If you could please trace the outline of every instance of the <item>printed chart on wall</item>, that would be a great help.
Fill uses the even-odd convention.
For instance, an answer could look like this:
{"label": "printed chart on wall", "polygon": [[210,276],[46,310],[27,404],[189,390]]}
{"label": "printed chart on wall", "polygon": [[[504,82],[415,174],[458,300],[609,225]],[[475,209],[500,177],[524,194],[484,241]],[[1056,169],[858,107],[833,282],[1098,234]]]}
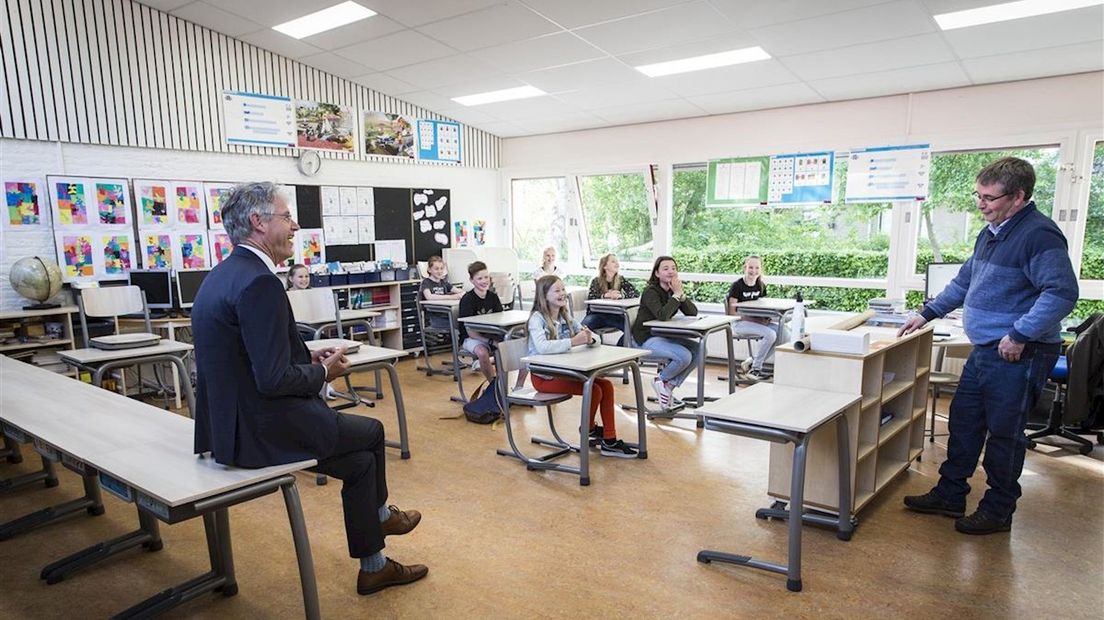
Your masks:
{"label": "printed chart on wall", "polygon": [[845,203],[864,203],[898,201],[925,200],[928,194],[931,157],[929,144],[888,146],[852,150],[849,157]]}
{"label": "printed chart on wall", "polygon": [[233,144],[290,147],[296,146],[296,120],[294,104],[290,98],[255,93],[223,91],[224,116],[226,128],[226,143]]}
{"label": "printed chart on wall", "polygon": [[461,159],[461,150],[460,139],[461,133],[459,123],[443,121],[427,120],[418,120],[418,160],[459,163]]}
{"label": "printed chart on wall", "polygon": [[768,189],[768,203],[774,205],[790,205],[831,203],[834,166],[834,153],[830,152],[773,155],[770,159]]}
{"label": "printed chart on wall", "polygon": [[709,161],[707,171],[707,206],[730,206],[767,204],[768,198],[768,175],[770,158],[765,155],[755,157],[732,158]]}

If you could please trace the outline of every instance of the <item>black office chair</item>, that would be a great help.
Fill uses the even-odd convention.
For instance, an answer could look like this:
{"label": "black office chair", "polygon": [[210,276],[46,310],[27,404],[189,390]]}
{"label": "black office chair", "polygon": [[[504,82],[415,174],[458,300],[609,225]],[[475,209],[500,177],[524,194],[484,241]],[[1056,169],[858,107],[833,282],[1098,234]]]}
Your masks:
{"label": "black office chair", "polygon": [[[1070,376],[1069,360],[1073,357],[1080,346],[1091,346],[1090,333],[1094,327],[1101,328],[1097,323],[1104,321],[1104,314],[1096,314],[1072,330],[1077,336],[1073,344],[1068,347],[1065,355],[1060,356],[1048,379],[1055,387],[1055,394],[1046,423],[1041,425],[1028,424],[1028,428],[1037,431],[1028,434],[1028,448],[1033,449],[1038,446],[1036,440],[1048,437],[1059,437],[1073,442],[1082,455],[1089,455],[1094,447],[1093,442],[1079,435],[1087,433],[1092,434],[1091,430],[1065,424],[1063,418],[1068,393],[1067,389]],[[1099,440],[1104,438],[1097,434]]]}

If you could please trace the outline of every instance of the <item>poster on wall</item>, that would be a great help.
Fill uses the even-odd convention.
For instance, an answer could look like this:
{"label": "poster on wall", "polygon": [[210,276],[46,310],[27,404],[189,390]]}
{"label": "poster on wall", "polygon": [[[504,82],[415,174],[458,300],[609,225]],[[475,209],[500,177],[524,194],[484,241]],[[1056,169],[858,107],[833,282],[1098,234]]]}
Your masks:
{"label": "poster on wall", "polygon": [[486,221],[481,219],[477,220],[474,220],[472,227],[472,237],[474,246],[481,246],[485,245],[485,241]]}
{"label": "poster on wall", "polygon": [[113,226],[130,227],[131,221],[128,186],[125,180],[99,180],[94,183],[95,201],[97,209],[97,225],[102,226]]}
{"label": "poster on wall", "polygon": [[96,266],[102,263],[102,259],[97,263],[94,248],[96,243],[95,234],[90,231],[63,231],[55,233],[55,245],[57,252],[58,263],[61,269],[64,282],[85,282],[98,279],[101,270]]}
{"label": "poster on wall", "polygon": [[296,145],[302,149],[325,150],[348,152],[355,152],[355,112],[352,107],[329,103],[304,100],[295,100],[297,136]]}
{"label": "poster on wall", "polygon": [[222,103],[225,122],[226,142],[232,144],[284,147],[296,147],[296,122],[295,106],[290,98],[264,94],[232,91],[223,91]]}
{"label": "poster on wall", "polygon": [[296,234],[296,253],[295,258],[296,262],[309,266],[325,264],[325,250],[324,238],[322,229],[300,229]]}
{"label": "poster on wall", "polygon": [[101,254],[103,261],[103,273],[105,278],[114,278],[118,279],[125,278],[130,270],[136,267],[133,257],[134,246],[132,236],[129,232],[121,232],[117,233],[102,233],[96,236],[99,242],[96,251]]}
{"label": "poster on wall", "polygon": [[768,175],[770,158],[765,156],[712,160],[708,162],[706,202],[707,206],[739,206],[768,204]]}
{"label": "poster on wall", "polygon": [[5,200],[4,205],[5,211],[3,215],[1,228],[8,231],[39,231],[46,228],[48,221],[40,192],[46,186],[37,180],[4,180]]}
{"label": "poster on wall", "polygon": [[93,199],[87,190],[89,179],[66,177],[48,177],[53,208],[53,218],[56,228],[88,227],[93,221],[89,215],[89,206]]}
{"label": "poster on wall", "polygon": [[412,191],[413,248],[415,261],[424,261],[434,255],[440,255],[443,248],[450,247],[451,241],[450,191],[440,189],[420,189]]}
{"label": "poster on wall", "polygon": [[142,264],[144,269],[170,269],[174,267],[173,258],[172,235],[167,232],[140,232],[140,240],[142,251]]}
{"label": "poster on wall", "polygon": [[202,184],[197,182],[181,181],[173,181],[171,185],[175,212],[175,224],[182,226],[204,226],[207,218]]}
{"label": "poster on wall", "polygon": [[927,198],[929,188],[931,156],[929,143],[914,145],[888,146],[858,149],[853,149],[849,156],[845,202],[849,204],[856,203],[870,203],[894,201],[921,201]]}
{"label": "poster on wall", "polygon": [[229,197],[230,191],[234,188],[234,183],[212,183],[208,182],[203,184],[206,201],[208,229],[224,229],[222,220],[221,211],[223,203]]}
{"label": "poster on wall", "polygon": [[212,230],[208,232],[208,246],[211,266],[219,264],[229,256],[233,249],[233,245],[228,234],[224,231],[220,230]]}
{"label": "poster on wall", "polygon": [[466,220],[459,220],[454,222],[454,247],[467,247],[469,244],[469,222]]}
{"label": "poster on wall", "polygon": [[834,152],[816,152],[794,154],[774,155],[770,157],[768,188],[768,204],[776,205],[828,204],[832,202],[832,191],[834,175]]}
{"label": "poster on wall", "polygon": [[409,119],[399,115],[366,110],[362,114],[362,128],[365,154],[401,157],[415,159],[414,129]]}
{"label": "poster on wall", "polygon": [[190,231],[188,232],[177,232],[172,236],[173,248],[173,256],[176,260],[172,266],[176,269],[205,269],[209,267],[207,257],[207,233],[199,231]]}
{"label": "poster on wall", "polygon": [[175,210],[169,210],[170,183],[166,181],[144,180],[135,179],[134,184],[134,192],[137,203],[137,219],[139,228],[156,227],[166,227],[171,225]]}
{"label": "poster on wall", "polygon": [[418,160],[459,163],[461,159],[460,130],[460,124],[455,122],[419,119],[417,123],[418,149]]}

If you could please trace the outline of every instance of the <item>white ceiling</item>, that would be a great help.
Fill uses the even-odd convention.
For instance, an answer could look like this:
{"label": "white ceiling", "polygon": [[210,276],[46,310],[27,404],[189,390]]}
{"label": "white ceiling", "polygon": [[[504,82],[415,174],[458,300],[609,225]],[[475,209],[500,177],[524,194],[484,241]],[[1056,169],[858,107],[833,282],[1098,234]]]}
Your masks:
{"label": "white ceiling", "polygon": [[[138,0],[145,4],[504,137],[520,136],[903,93],[1082,72],[1104,70],[1104,8],[1097,6],[1057,14],[945,32],[939,30],[932,15],[993,4],[996,0],[356,0],[379,15],[298,41],[272,30],[271,26],[335,4],[340,0]],[[756,45],[765,48],[772,60],[658,78],[645,78],[633,66]],[[544,89],[551,96],[468,108],[450,98],[528,84]]]}

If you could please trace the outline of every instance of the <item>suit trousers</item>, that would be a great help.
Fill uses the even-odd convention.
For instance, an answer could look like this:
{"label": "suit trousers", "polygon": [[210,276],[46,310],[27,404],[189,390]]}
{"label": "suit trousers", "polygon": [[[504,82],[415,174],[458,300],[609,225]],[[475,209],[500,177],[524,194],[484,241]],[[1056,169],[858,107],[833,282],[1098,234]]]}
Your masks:
{"label": "suit trousers", "polygon": [[338,435],[332,454],[320,459],[314,471],[343,481],[342,498],[346,533],[350,556],[356,558],[369,557],[385,547],[379,515],[379,507],[385,505],[388,495],[386,479],[384,429],[382,423],[372,418],[335,412],[338,417]]}

